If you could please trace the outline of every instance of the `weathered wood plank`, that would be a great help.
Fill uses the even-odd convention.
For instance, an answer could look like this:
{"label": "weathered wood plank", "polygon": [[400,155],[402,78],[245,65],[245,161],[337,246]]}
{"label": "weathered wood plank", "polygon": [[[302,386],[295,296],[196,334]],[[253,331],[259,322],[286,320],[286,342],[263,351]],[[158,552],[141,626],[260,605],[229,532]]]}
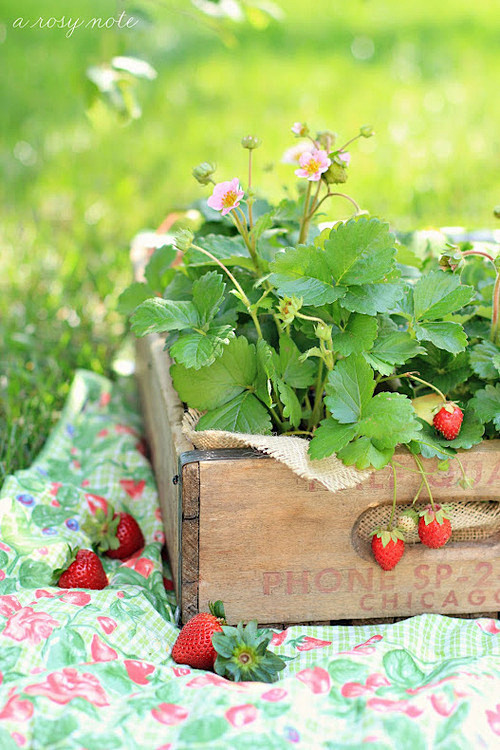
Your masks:
{"label": "weathered wood plank", "polygon": [[[370,505],[391,502],[392,482],[389,471],[378,472],[361,486],[333,494],[316,485],[299,478],[285,466],[274,461],[245,460],[200,463],[199,604],[203,609],[211,599],[222,598],[230,621],[257,616],[260,622],[304,622],[359,618],[399,617],[427,611],[444,613],[481,612],[498,609],[500,602],[500,535],[481,542],[451,543],[441,550],[432,550],[420,545],[409,545],[403,559],[393,571],[383,572],[372,559],[368,543],[353,545],[353,532],[358,516]],[[477,485],[473,493],[452,488],[440,477],[449,498],[498,497],[497,473],[500,455],[487,444],[471,455],[462,455],[467,470],[477,465]],[[406,472],[400,483],[399,503],[408,502],[417,488],[418,477]]]}

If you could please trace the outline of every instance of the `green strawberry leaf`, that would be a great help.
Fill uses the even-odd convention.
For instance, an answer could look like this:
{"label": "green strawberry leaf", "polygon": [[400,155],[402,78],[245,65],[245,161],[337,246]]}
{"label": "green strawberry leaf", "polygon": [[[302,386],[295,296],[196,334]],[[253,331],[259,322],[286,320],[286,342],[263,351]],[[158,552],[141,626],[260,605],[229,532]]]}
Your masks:
{"label": "green strawberry leaf", "polygon": [[199,369],[202,367],[211,365],[222,353],[224,348],[234,336],[234,331],[232,326],[220,326],[211,328],[206,333],[196,332],[183,334],[170,346],[169,353],[176,363],[183,365],[187,368]]}
{"label": "green strawberry leaf", "polygon": [[273,359],[275,370],[281,375],[281,379],[293,388],[306,388],[313,384],[316,370],[314,362],[301,361],[301,353],[294,341],[288,336],[284,335],[280,337],[279,348],[279,355],[274,354]]}
{"label": "green strawberry leaf", "polygon": [[480,378],[487,380],[497,380],[500,375],[500,348],[490,341],[484,341],[472,347],[470,351],[470,363],[473,370]]}
{"label": "green strawberry leaf", "polygon": [[241,336],[231,339],[228,345],[224,347],[222,355],[211,364],[197,370],[189,369],[183,365],[177,364],[172,365],[171,372],[174,386],[182,400],[192,408],[203,409],[215,409],[230,401],[247,389],[254,386],[257,374],[257,366],[255,345],[249,343],[246,338]]}
{"label": "green strawberry leaf", "polygon": [[117,306],[117,311],[121,314],[128,316],[130,316],[139,305],[146,300],[155,296],[155,292],[148,284],[140,282],[134,282],[119,295]]}
{"label": "green strawberry leaf", "polygon": [[408,360],[425,351],[406,331],[399,331],[388,331],[378,336],[372,349],[364,354],[365,359],[372,367],[383,375],[390,375],[393,371],[395,366],[403,364]]}
{"label": "green strawberry leaf", "polygon": [[472,300],[475,294],[474,287],[462,285],[459,276],[437,270],[421,276],[414,289],[413,299],[414,305],[414,316],[416,321],[432,321],[454,312],[466,305]]}
{"label": "green strawberry leaf", "polygon": [[417,438],[410,442],[408,445],[409,450],[416,455],[421,455],[425,458],[430,458],[437,457],[443,460],[455,456],[455,451],[445,447],[442,443],[440,437],[433,426],[424,421],[419,419],[422,428]]}
{"label": "green strawberry leaf", "polygon": [[371,349],[377,336],[378,327],[376,318],[366,315],[355,313],[350,316],[344,329],[333,335],[332,340],[333,346],[333,350],[343,356],[347,356],[351,354],[358,354]]}
{"label": "green strawberry leaf", "polygon": [[302,298],[304,304],[317,306],[333,302],[345,294],[345,289],[335,285],[324,251],[319,248],[312,246],[300,245],[296,248],[287,248],[285,252],[278,252],[270,266],[271,273],[269,280],[283,296],[296,296]]}
{"label": "green strawberry leaf", "polygon": [[302,412],[301,405],[292,387],[279,378],[277,381],[277,386],[280,399],[284,407],[283,412],[284,417],[288,419],[292,427],[298,427],[302,418]]}
{"label": "green strawberry leaf", "polygon": [[389,230],[389,225],[382,222],[375,218],[362,217],[338,224],[331,231],[328,239],[324,242],[325,254],[328,260],[328,264],[336,284],[345,286],[369,284],[383,279],[394,269],[394,257],[396,252],[395,237]]}
{"label": "green strawberry leaf", "polygon": [[165,245],[155,250],[148,263],[145,269],[145,278],[149,285],[155,292],[162,294],[168,284],[172,279],[176,273],[175,269],[170,266],[175,259],[177,254],[176,248],[171,245]]}
{"label": "green strawberry leaf", "polygon": [[327,394],[325,402],[333,417],[343,424],[357,422],[372,397],[375,385],[372,369],[361,355],[351,355],[344,360],[340,360],[334,370],[329,373],[326,389]]}
{"label": "green strawberry leaf", "polygon": [[148,334],[193,328],[199,325],[197,310],[192,302],[184,301],[172,301],[156,297],[147,300],[138,306],[131,318],[132,323],[131,327],[136,336],[142,337]]}
{"label": "green strawberry leaf", "polygon": [[349,443],[338,452],[338,456],[346,466],[355,465],[359,470],[363,470],[372,467],[376,469],[382,468],[388,464],[394,453],[394,448],[384,448],[376,447],[369,437],[363,436]]}
{"label": "green strawberry leaf", "polygon": [[486,424],[492,421],[496,429],[500,431],[500,383],[496,382],[495,386],[488,385],[483,389],[476,391],[473,398],[469,401],[469,405],[475,412],[481,421]]}
{"label": "green strawberry leaf", "polygon": [[387,283],[384,281],[377,282],[360,286],[355,285],[348,287],[346,294],[340,300],[340,304],[349,311],[361,313],[372,316],[378,313],[383,313],[391,311],[395,308],[396,304],[402,297],[404,293],[404,285],[401,283]]}
{"label": "green strawberry leaf", "polygon": [[469,356],[468,352],[462,352],[456,355],[438,348],[430,343],[426,343],[423,356],[419,357],[417,361],[411,365],[419,372],[421,378],[431,382],[444,393],[448,393],[461,384],[467,381],[471,374],[471,368],[469,364]]}
{"label": "green strawberry leaf", "polygon": [[214,271],[209,271],[194,282],[192,288],[193,302],[198,314],[200,328],[208,322],[215,316],[223,301],[226,285],[221,274]]}
{"label": "green strawberry leaf", "polygon": [[[236,265],[253,270],[254,266],[248,250],[243,240],[239,235],[235,236],[209,234],[198,239],[197,244],[228,266]],[[186,264],[190,266],[204,266],[215,265],[215,262],[205,255],[192,247],[184,256]]]}
{"label": "green strawberry leaf", "polygon": [[440,349],[443,349],[453,354],[457,354],[466,349],[467,343],[467,336],[461,324],[449,321],[438,322],[430,321],[432,322],[416,323],[414,326],[416,336],[419,341],[429,341]]}
{"label": "green strawberry leaf", "polygon": [[341,424],[330,416],[321,422],[309,444],[308,451],[310,459],[321,459],[337,453],[349,443],[357,434],[357,424]]}
{"label": "green strawberry leaf", "polygon": [[399,443],[407,443],[418,437],[421,426],[417,418],[410,400],[402,394],[389,392],[382,392],[373,397],[366,405],[358,425],[359,434],[374,439],[379,447],[389,448],[394,447]]}
{"label": "green strawberry leaf", "polygon": [[251,392],[247,391],[240,394],[230,401],[211,411],[202,416],[197,425],[195,430],[227,430],[233,432],[260,434],[270,434],[272,425],[270,416],[267,410],[259,400]]}

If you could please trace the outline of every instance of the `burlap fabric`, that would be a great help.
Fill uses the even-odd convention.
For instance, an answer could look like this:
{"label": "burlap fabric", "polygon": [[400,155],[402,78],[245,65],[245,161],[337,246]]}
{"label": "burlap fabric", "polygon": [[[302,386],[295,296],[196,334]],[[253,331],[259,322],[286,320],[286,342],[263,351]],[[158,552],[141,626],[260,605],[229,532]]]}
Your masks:
{"label": "burlap fabric", "polygon": [[[196,425],[202,413],[190,408],[184,415],[182,428],[185,435],[197,449],[204,450],[243,448],[249,447],[264,453],[285,464],[300,477],[317,481],[333,492],[353,487],[369,477],[371,471],[359,471],[354,468],[346,466],[334,456],[319,460],[311,460],[307,454],[308,440],[292,436],[274,436],[247,434],[216,430],[196,431]],[[447,503],[455,541],[476,541],[488,538],[500,531],[500,500],[498,501],[460,501]],[[370,540],[373,529],[388,523],[391,512],[391,505],[384,505],[370,509],[360,518],[357,529],[358,536],[364,540]],[[408,543],[419,543],[419,537],[416,529],[405,534]],[[398,515],[412,505],[398,505]],[[421,510],[426,504],[414,506],[417,511]]]}
{"label": "burlap fabric", "polygon": [[[447,502],[448,514],[453,531],[452,541],[478,541],[486,539],[500,532],[500,501],[486,501]],[[369,509],[359,520],[357,528],[357,533],[360,538],[366,541],[370,540],[372,531],[380,526],[384,526],[388,523],[391,513],[391,505],[385,505]],[[409,543],[419,543],[419,539],[416,525],[413,531],[405,532],[405,541]],[[396,519],[403,511],[410,508],[411,504],[397,506]],[[415,504],[414,509],[418,512],[429,504]]]}
{"label": "burlap fabric", "polygon": [[308,440],[293,436],[276,436],[247,434],[216,430],[207,430],[198,432],[194,429],[201,415],[199,411],[191,409],[184,414],[182,429],[185,436],[199,449],[204,450],[241,448],[250,447],[268,455],[285,464],[300,477],[311,480],[316,480],[333,492],[352,487],[368,478],[371,472],[367,471],[359,471],[354,468],[345,466],[341,461],[334,456],[319,460],[311,460],[308,455]]}

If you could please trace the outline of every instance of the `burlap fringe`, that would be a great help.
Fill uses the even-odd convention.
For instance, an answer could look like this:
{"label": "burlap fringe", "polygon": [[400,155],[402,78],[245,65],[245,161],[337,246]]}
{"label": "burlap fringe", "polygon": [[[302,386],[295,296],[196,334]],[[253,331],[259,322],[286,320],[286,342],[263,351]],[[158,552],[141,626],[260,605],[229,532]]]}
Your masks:
{"label": "burlap fringe", "polygon": [[311,460],[308,455],[308,440],[293,436],[276,436],[235,433],[227,431],[212,430],[196,431],[196,425],[201,415],[199,411],[191,409],[185,413],[182,426],[183,433],[199,450],[228,449],[250,447],[268,455],[285,464],[300,477],[310,480],[316,480],[329,490],[336,492],[343,489],[351,488],[368,478],[371,472],[367,471],[360,471],[346,466],[334,456],[319,460]]}
{"label": "burlap fringe", "polygon": [[[488,538],[500,531],[500,501],[484,500],[486,501],[445,502],[453,532],[452,537],[453,541],[480,541]],[[366,541],[371,540],[371,532],[380,526],[384,526],[388,523],[391,513],[391,505],[384,505],[375,507],[366,511],[360,519],[357,526],[357,533],[360,538]],[[405,533],[405,540],[409,543],[419,543],[417,527],[412,531]],[[403,505],[397,505],[396,521],[403,511],[412,507],[411,504]],[[415,505],[417,512],[423,509],[427,504]]]}
{"label": "burlap fringe", "polygon": [[[275,436],[235,433],[227,431],[213,430],[195,431],[202,412],[190,408],[184,415],[182,427],[183,433],[197,449],[204,450],[246,448],[252,448],[268,455],[285,464],[300,477],[310,480],[316,480],[329,490],[333,492],[353,487],[370,476],[371,471],[359,471],[351,467],[347,467],[334,456],[319,460],[310,460],[308,454],[308,440],[292,436]],[[479,541],[492,536],[500,530],[500,501],[491,501],[470,501],[446,503],[453,530],[453,541]],[[361,517],[357,526],[357,533],[362,540],[369,541],[374,528],[388,523],[391,512],[391,505],[384,505],[370,509]],[[419,543],[416,526],[414,530],[405,534],[408,543]],[[398,515],[412,506],[402,504],[397,507]],[[424,508],[425,504],[414,506],[417,511]]]}

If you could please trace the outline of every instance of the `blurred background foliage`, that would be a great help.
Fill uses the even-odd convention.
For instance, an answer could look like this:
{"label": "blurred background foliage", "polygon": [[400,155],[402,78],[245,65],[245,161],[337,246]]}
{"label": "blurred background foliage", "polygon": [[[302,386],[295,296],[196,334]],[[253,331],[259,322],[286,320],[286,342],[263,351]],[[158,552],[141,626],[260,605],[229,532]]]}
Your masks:
{"label": "blurred background foliage", "polygon": [[[30,463],[59,414],[75,368],[85,366],[107,375],[125,340],[126,326],[115,310],[117,296],[130,279],[128,241],[139,229],[156,227],[170,210],[182,208],[206,193],[191,177],[191,167],[202,160],[217,161],[219,180],[244,174],[245,155],[239,144],[242,134],[256,133],[264,140],[256,156],[255,184],[273,198],[280,198],[285,183],[293,187],[293,168],[279,162],[284,149],[294,143],[289,126],[296,120],[305,120],[314,128],[336,130],[345,141],[365,122],[373,125],[377,136],[354,146],[348,189],[362,207],[389,220],[397,230],[458,225],[470,228],[493,226],[492,209],[499,201],[500,100],[498,96],[500,16],[490,0],[422,0],[417,4],[383,0],[254,1],[236,0],[72,0],[69,7],[53,0],[3,0],[0,9],[0,154],[2,215],[0,229],[0,475]],[[139,22],[132,28],[77,28],[68,39],[65,28],[12,28],[17,19],[118,18],[122,11]],[[345,206],[332,204],[330,218],[343,218]],[[145,65],[123,61],[123,57],[139,58]]]}

